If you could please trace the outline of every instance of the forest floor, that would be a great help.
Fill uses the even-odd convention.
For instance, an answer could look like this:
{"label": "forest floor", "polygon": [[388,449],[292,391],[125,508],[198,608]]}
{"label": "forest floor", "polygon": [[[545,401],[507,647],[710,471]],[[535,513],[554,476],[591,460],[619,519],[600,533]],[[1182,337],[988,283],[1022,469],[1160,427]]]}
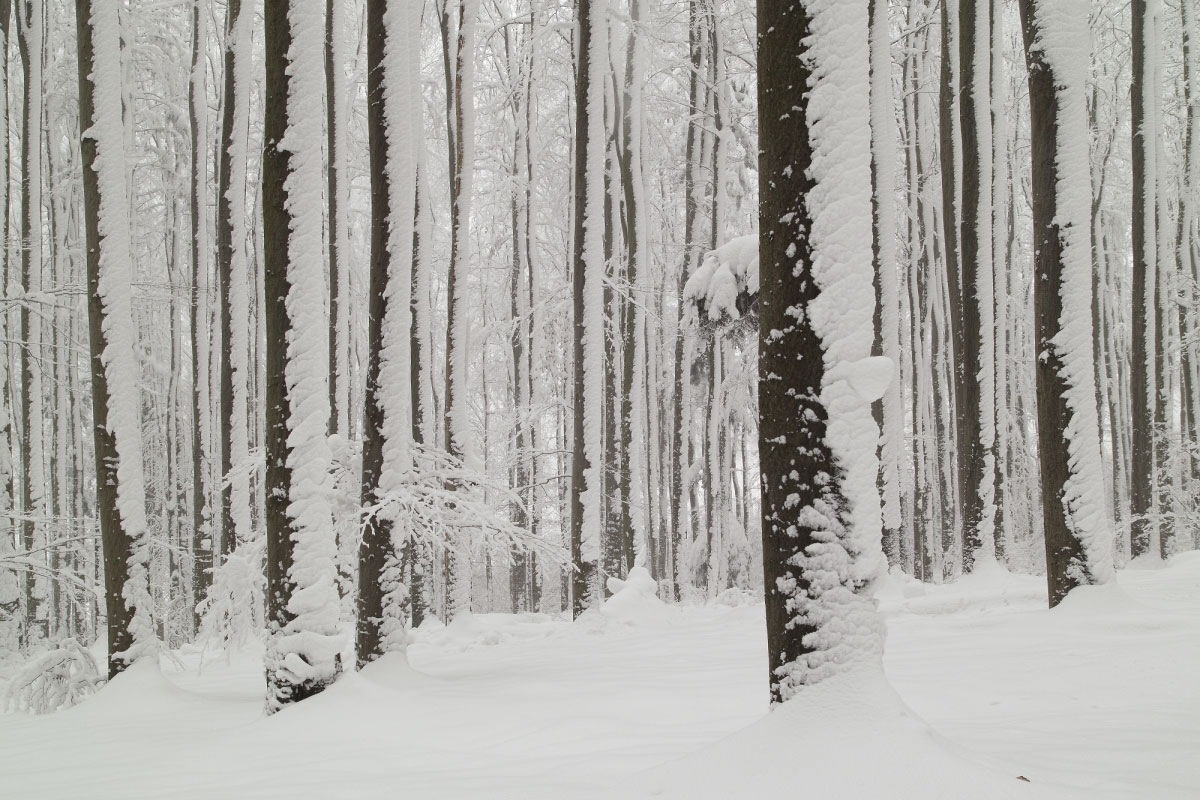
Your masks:
{"label": "forest floor", "polygon": [[229,659],[188,651],[159,669],[141,664],[79,707],[45,717],[0,716],[0,797],[15,800],[63,798],[539,798],[761,797],[890,798],[1200,798],[1200,553],[1186,553],[1165,567],[1124,570],[1117,586],[1083,591],[1047,612],[1043,579],[989,570],[949,586],[924,586],[893,576],[879,594],[888,625],[885,677],[863,673],[812,687],[793,704],[767,717],[763,615],[760,603],[671,608],[628,587],[608,607],[573,624],[541,615],[481,615],[464,618],[448,628],[423,628],[409,652],[411,667],[386,660],[362,673],[346,675],[324,694],[267,719],[262,714],[261,662],[246,654]]}

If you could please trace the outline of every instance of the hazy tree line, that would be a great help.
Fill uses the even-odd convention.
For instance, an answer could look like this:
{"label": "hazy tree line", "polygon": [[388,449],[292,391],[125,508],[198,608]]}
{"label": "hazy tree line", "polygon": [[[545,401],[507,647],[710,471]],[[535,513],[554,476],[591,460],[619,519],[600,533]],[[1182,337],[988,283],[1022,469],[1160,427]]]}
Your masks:
{"label": "hazy tree line", "polygon": [[[0,400],[0,652],[27,655],[108,632],[110,676],[160,644],[265,642],[271,708],[318,691],[341,671],[344,637],[353,628],[359,666],[404,647],[410,626],[478,611],[581,613],[604,599],[607,579],[644,565],[671,602],[767,588],[773,668],[801,659],[800,637],[845,614],[872,613],[856,599],[887,565],[926,581],[953,580],[994,559],[1016,571],[1047,571],[1052,601],[1136,556],[1165,557],[1200,540],[1200,140],[1197,119],[1197,13],[1187,0],[850,3],[582,1],[213,0],[1,0],[4,140]],[[840,107],[789,67],[806,30],[832,31],[805,44],[803,65],[839,64],[817,83],[845,95]],[[813,542],[837,544],[818,590],[804,556]],[[803,670],[772,678],[778,700],[813,676]],[[805,621],[782,633],[799,596]]]}

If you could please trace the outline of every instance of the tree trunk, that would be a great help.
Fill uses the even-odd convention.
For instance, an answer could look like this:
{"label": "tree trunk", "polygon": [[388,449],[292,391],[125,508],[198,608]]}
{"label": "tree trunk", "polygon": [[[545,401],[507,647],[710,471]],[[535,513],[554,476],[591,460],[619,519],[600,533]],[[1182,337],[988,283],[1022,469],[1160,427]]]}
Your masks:
{"label": "tree trunk", "polygon": [[191,288],[190,321],[192,390],[191,394],[192,542],[192,586],[193,632],[199,631],[200,619],[197,603],[205,597],[212,580],[213,551],[205,482],[204,435],[208,402],[206,354],[207,335],[201,335],[203,285],[208,281],[207,188],[208,182],[206,160],[207,123],[206,56],[208,0],[194,0],[192,11],[193,34],[191,72],[189,87],[189,122],[191,137]]}
{"label": "tree trunk", "polygon": [[[311,195],[320,178],[322,6],[307,0],[272,0],[265,5],[264,150],[262,160],[262,208],[266,387],[265,392],[267,653],[265,659],[268,713],[322,691],[340,672],[336,548],[328,499],[328,328],[325,317],[320,203]],[[302,591],[303,603],[292,602]]]}
{"label": "tree trunk", "polygon": [[961,187],[962,195],[960,247],[961,293],[950,296],[961,317],[955,342],[958,442],[963,529],[962,570],[969,573],[980,555],[994,559],[994,420],[992,407],[994,376],[991,360],[993,331],[991,241],[991,157],[989,56],[992,46],[988,8],[970,0],[959,2],[960,123],[962,155]]}
{"label": "tree trunk", "polygon": [[1130,7],[1132,26],[1131,110],[1132,148],[1132,327],[1131,398],[1132,458],[1130,479],[1131,525],[1131,551],[1134,558],[1149,552],[1151,544],[1152,515],[1157,511],[1154,497],[1155,437],[1153,427],[1157,407],[1154,333],[1157,308],[1155,289],[1155,210],[1156,206],[1155,141],[1159,134],[1148,115],[1153,115],[1155,87],[1150,66],[1153,56],[1153,23],[1148,10],[1148,0],[1132,0]]}
{"label": "tree trunk", "polygon": [[572,563],[575,569],[572,582],[572,614],[575,618],[602,598],[599,582],[603,459],[602,412],[604,371],[603,288],[604,267],[602,248],[606,222],[604,214],[604,171],[606,144],[604,117],[604,89],[607,72],[607,25],[605,0],[577,0],[578,33],[575,96],[576,108],[572,282],[573,312],[573,422],[570,514]]}
{"label": "tree trunk", "polygon": [[[871,260],[867,17],[865,4],[811,9],[788,0],[758,0],[760,155],[760,302],[759,383],[763,558],[771,700],[778,704],[850,663],[878,664],[882,654],[882,624],[864,590],[867,565],[881,560],[879,527],[850,528],[858,514],[879,515],[874,439],[851,434],[872,427],[870,399],[856,396],[846,382],[827,373],[826,360],[835,369],[855,369],[871,350],[873,301]],[[819,320],[821,310],[838,309],[837,320]],[[808,549],[815,545],[823,553],[815,557]]]}
{"label": "tree trunk", "polygon": [[113,678],[136,659],[154,654],[155,644],[148,576],[148,557],[140,423],[137,410],[138,386],[131,301],[132,271],[121,106],[106,95],[121,86],[120,37],[117,7],[102,0],[79,0],[76,4],[80,130],[91,132],[80,140],[83,181],[94,446],[98,518],[103,549],[108,635],[108,677]]}
{"label": "tree trunk", "polygon": [[1029,78],[1035,283],[1034,302],[1038,358],[1036,369],[1039,456],[1042,484],[1042,504],[1050,607],[1057,605],[1071,589],[1083,584],[1104,583],[1112,578],[1111,532],[1104,518],[1104,496],[1096,416],[1091,329],[1088,153],[1075,145],[1087,137],[1084,90],[1087,60],[1078,56],[1090,50],[1086,0],[1077,0],[1067,9],[1068,0],[1021,0],[1020,5]]}
{"label": "tree trunk", "polygon": [[[361,502],[364,509],[376,504],[412,467],[410,397],[392,389],[409,377],[411,351],[405,347],[411,329],[411,299],[404,294],[412,285],[413,228],[416,175],[414,133],[420,135],[420,107],[417,93],[416,34],[418,23],[410,3],[398,2],[399,12],[386,0],[370,0],[367,7],[368,119],[372,221],[371,232],[367,390],[364,418]],[[385,513],[367,515],[363,522],[359,558],[356,639],[356,655],[360,668],[388,652],[404,652],[411,597],[402,577],[394,568],[404,549],[413,549],[407,520]]]}

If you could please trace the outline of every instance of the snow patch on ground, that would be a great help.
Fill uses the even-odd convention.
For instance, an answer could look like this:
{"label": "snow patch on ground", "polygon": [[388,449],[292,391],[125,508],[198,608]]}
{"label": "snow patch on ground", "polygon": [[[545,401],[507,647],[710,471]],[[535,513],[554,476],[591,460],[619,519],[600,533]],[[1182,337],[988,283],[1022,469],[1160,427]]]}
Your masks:
{"label": "snow patch on ground", "polygon": [[1,715],[2,798],[152,800],[385,798],[403,795],[422,798],[713,798],[821,796],[831,798],[1055,798],[1193,800],[1200,790],[1200,554],[1186,553],[1161,569],[1122,571],[1117,586],[1084,592],[1048,612],[1043,578],[985,569],[955,584],[922,586],[896,573],[884,579],[877,599],[888,623],[884,673],[856,672],[804,690],[793,704],[768,714],[762,605],[678,607],[659,604],[640,575],[622,584],[603,608],[575,624],[552,614],[481,614],[445,628],[434,622],[420,627],[404,659],[388,657],[358,674],[345,674],[327,692],[265,719],[261,650],[216,655],[189,648],[159,667],[141,663],[81,705],[49,716]]}

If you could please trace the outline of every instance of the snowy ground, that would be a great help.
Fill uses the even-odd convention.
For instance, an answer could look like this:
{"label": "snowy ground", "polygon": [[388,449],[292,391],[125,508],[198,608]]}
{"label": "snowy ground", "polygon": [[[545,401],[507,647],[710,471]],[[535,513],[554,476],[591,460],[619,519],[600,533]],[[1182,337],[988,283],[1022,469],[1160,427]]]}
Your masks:
{"label": "snowy ground", "polygon": [[1126,570],[1118,587],[1087,591],[1053,612],[1045,611],[1042,579],[991,573],[940,588],[894,580],[880,594],[890,627],[885,669],[896,695],[875,675],[857,675],[810,691],[806,699],[765,719],[765,664],[761,605],[671,609],[626,591],[610,611],[572,625],[537,615],[473,617],[444,630],[424,630],[410,652],[412,669],[388,662],[343,679],[325,694],[270,718],[263,718],[259,665],[250,657],[214,662],[210,654],[198,675],[196,654],[184,655],[185,668],[135,669],[80,707],[47,717],[0,716],[0,798],[527,798],[774,797],[875,798],[1200,798],[1200,553],[1189,553],[1158,570]]}

